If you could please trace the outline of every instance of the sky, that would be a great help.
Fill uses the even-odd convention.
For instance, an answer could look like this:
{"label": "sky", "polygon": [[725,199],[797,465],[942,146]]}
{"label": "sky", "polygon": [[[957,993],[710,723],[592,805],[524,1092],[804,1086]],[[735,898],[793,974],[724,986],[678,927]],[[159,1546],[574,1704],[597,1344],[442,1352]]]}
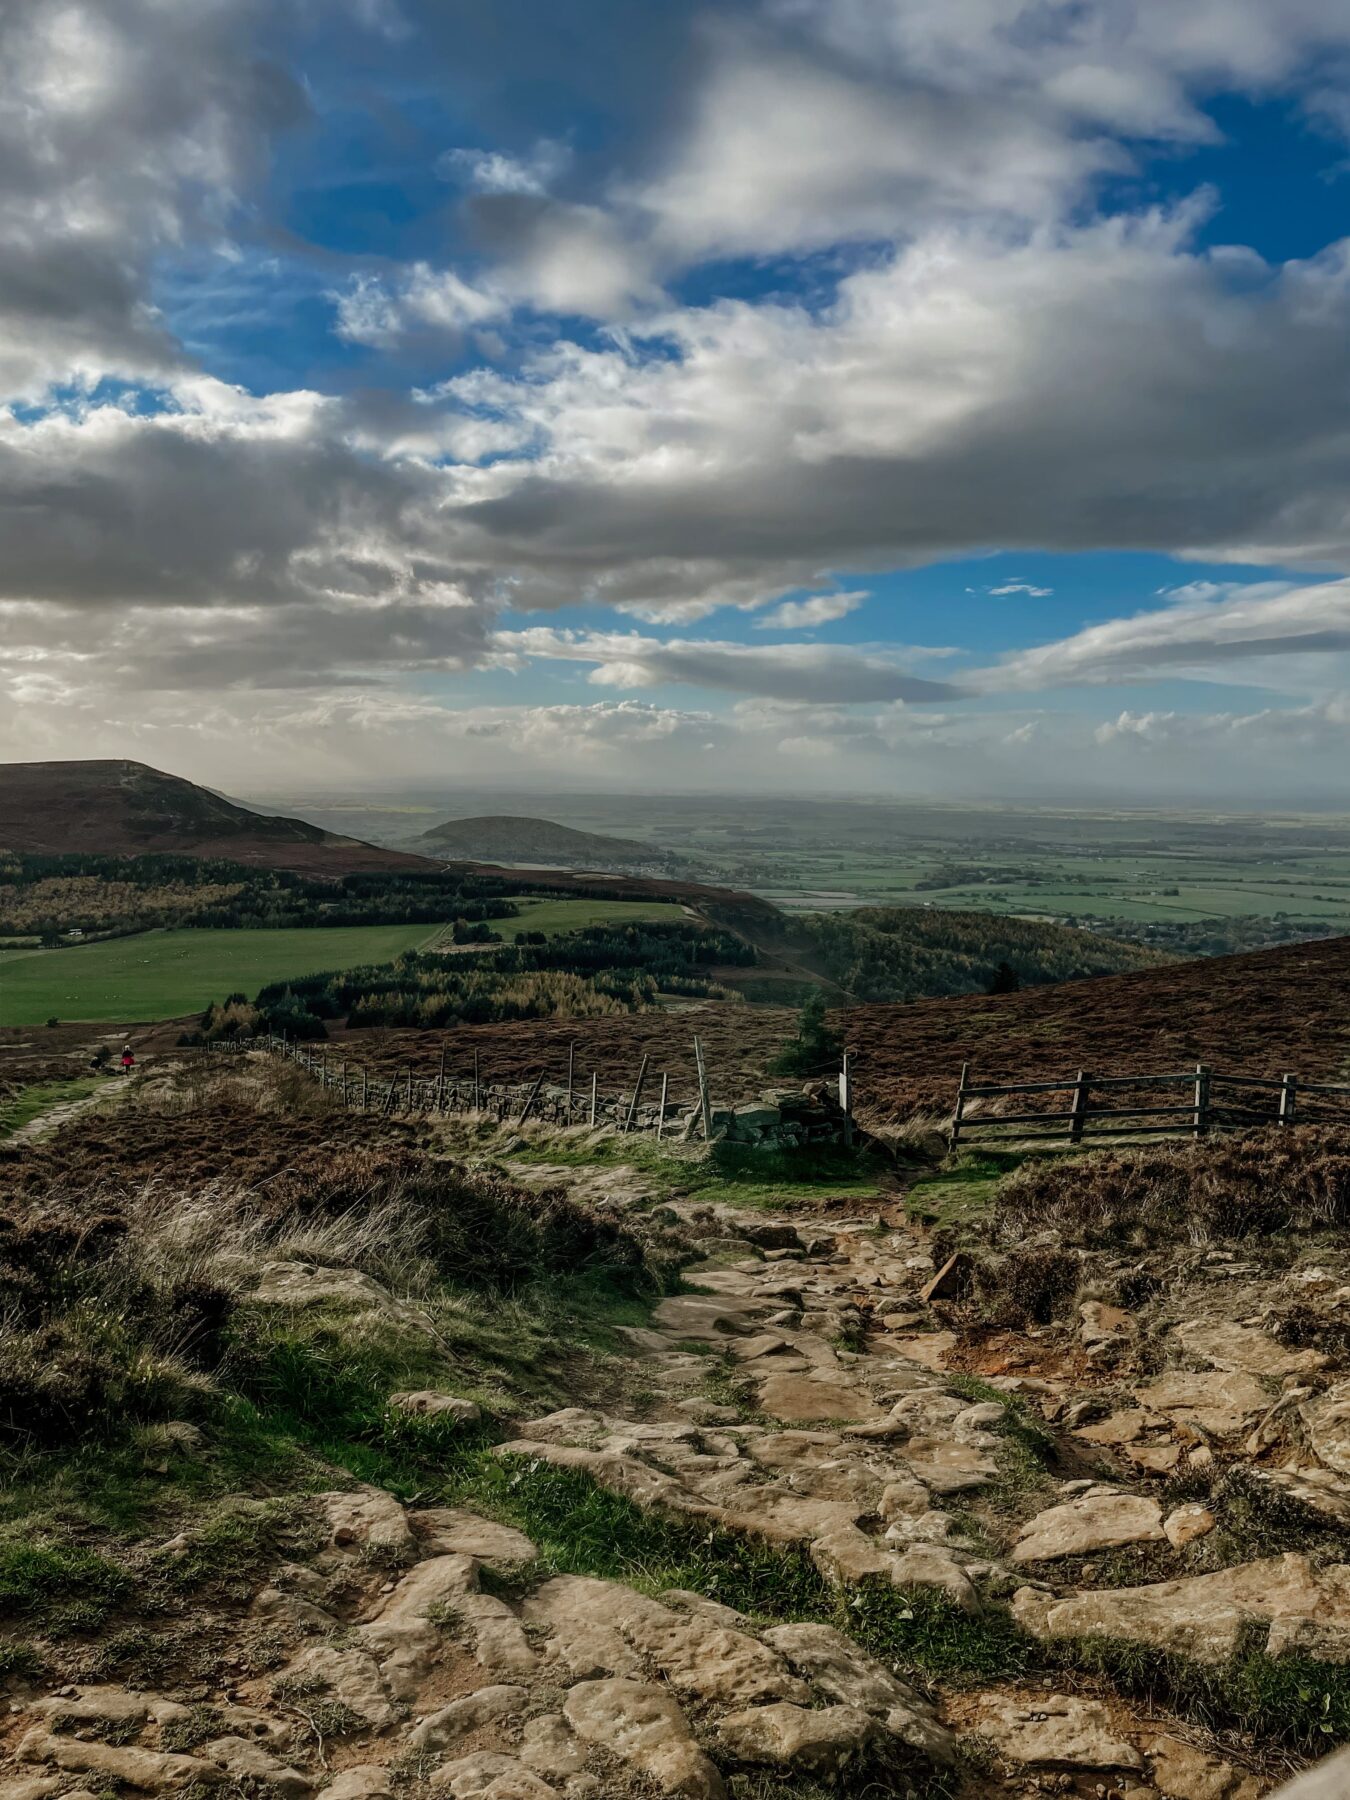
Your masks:
{"label": "sky", "polygon": [[234,792],[408,782],[609,790],[758,791],[1246,807],[1343,805],[1350,745],[1350,8],[1336,0],[266,0],[0,0],[0,757],[131,756]]}

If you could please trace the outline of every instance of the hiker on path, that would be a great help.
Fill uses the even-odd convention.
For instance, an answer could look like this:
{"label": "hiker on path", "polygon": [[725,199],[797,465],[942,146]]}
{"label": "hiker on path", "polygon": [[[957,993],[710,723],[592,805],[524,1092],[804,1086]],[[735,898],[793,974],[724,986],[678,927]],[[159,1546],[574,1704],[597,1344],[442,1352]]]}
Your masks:
{"label": "hiker on path", "polygon": [[135,1065],[135,1056],[129,1044],[124,1047],[121,1057],[121,1067],[124,1075],[130,1075]]}

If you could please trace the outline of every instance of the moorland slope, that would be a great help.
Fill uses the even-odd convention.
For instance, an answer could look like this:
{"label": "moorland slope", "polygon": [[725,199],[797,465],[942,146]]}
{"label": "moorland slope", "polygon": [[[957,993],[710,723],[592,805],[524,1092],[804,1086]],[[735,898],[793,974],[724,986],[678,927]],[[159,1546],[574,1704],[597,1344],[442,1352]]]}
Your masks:
{"label": "moorland slope", "polygon": [[1310,1079],[1343,1080],[1350,1054],[1350,938],[1341,937],[990,996],[967,996],[847,1009],[840,1020],[856,1056],[868,1103],[889,1116],[927,1107],[950,1109],[962,1063],[970,1063],[972,1082],[1025,1081],[1071,1075],[1080,1067],[1105,1075],[1176,1071],[1203,1061],[1234,1074],[1278,1076],[1288,1069]]}
{"label": "moorland slope", "polygon": [[[863,1123],[877,1129],[924,1112],[950,1113],[962,1064],[970,1063],[972,1081],[1051,1080],[1085,1068],[1102,1075],[1177,1071],[1202,1061],[1233,1074],[1270,1075],[1292,1070],[1306,1079],[1345,1080],[1350,1066],[1350,938],[1340,938],[989,995],[978,993],[836,1009],[828,1016],[853,1054],[855,1093]],[[696,1091],[693,1033],[702,1039],[716,1099],[724,1103],[750,1098],[764,1081],[766,1066],[796,1030],[797,1014],[789,1008],[703,1001],[684,1011],[656,1009],[611,1017],[514,1021],[465,1026],[456,1033],[451,1073],[471,1066],[475,1051],[494,1081],[523,1081],[543,1070],[549,1082],[564,1078],[571,1044],[578,1068],[597,1071],[602,1087],[623,1085],[646,1055],[653,1075],[669,1074],[671,1096],[684,1100]],[[417,1073],[435,1073],[442,1036],[434,1032],[390,1031],[375,1046],[368,1034],[332,1027],[329,1034],[384,1075],[410,1064]]]}
{"label": "moorland slope", "polygon": [[132,856],[154,853],[229,859],[237,863],[322,874],[430,866],[424,859],[337,836],[300,819],[256,813],[196,784],[135,761],[109,759],[0,764],[0,850],[53,855],[77,852]]}

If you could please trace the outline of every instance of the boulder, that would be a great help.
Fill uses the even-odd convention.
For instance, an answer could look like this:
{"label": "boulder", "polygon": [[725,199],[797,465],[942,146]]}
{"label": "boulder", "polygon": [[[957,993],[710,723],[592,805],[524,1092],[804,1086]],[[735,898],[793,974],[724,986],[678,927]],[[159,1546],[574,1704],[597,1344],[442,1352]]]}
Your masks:
{"label": "boulder", "polygon": [[493,1685],[461,1697],[423,1719],[409,1732],[406,1743],[413,1750],[443,1751],[471,1732],[508,1715],[525,1710],[529,1697],[526,1688],[510,1685]]}
{"label": "boulder", "polygon": [[518,1617],[505,1602],[493,1596],[473,1592],[454,1602],[455,1609],[473,1633],[475,1658],[485,1671],[497,1677],[513,1681],[530,1677],[536,1673],[539,1660]]}
{"label": "boulder", "polygon": [[1084,1555],[1129,1544],[1160,1540],[1164,1536],[1161,1508],[1155,1500],[1126,1493],[1087,1493],[1041,1512],[1024,1525],[1010,1559],[1018,1564]]}
{"label": "boulder", "polygon": [[888,1732],[935,1762],[947,1763],[955,1760],[956,1748],[952,1734],[937,1720],[930,1706],[909,1686],[832,1627],[812,1622],[775,1627],[765,1632],[765,1641],[773,1646],[793,1668],[827,1698],[884,1719]]}
{"label": "boulder", "polygon": [[458,1554],[471,1557],[504,1571],[522,1568],[537,1560],[538,1550],[525,1535],[511,1527],[483,1519],[463,1509],[441,1507],[424,1509],[409,1515],[411,1527],[422,1537],[424,1547],[438,1554]]}
{"label": "boulder", "polygon": [[940,1371],[944,1369],[946,1357],[956,1344],[956,1336],[952,1331],[940,1330],[906,1336],[897,1335],[893,1347],[898,1353],[931,1370]]}
{"label": "boulder", "polygon": [[1254,1376],[1243,1372],[1214,1372],[1198,1374],[1171,1370],[1137,1392],[1137,1398],[1146,1409],[1194,1425],[1207,1435],[1228,1437],[1246,1430],[1270,1405],[1270,1394]]}
{"label": "boulder", "polygon": [[388,1768],[379,1764],[358,1764],[343,1770],[332,1778],[323,1790],[325,1800],[389,1800],[393,1793],[393,1779]]}
{"label": "boulder", "polygon": [[313,1505],[326,1525],[329,1543],[334,1547],[344,1549],[378,1548],[410,1556],[414,1550],[414,1538],[404,1510],[395,1497],[380,1489],[363,1485],[350,1491],[324,1493],[314,1497]]}
{"label": "boulder", "polygon": [[[1150,1760],[1152,1780],[1157,1791],[1169,1800],[1255,1800],[1266,1791],[1266,1783],[1251,1775],[1244,1775],[1229,1762],[1174,1737],[1162,1735],[1142,1740]],[[1336,1789],[1326,1799],[1335,1800]]]}
{"label": "boulder", "polygon": [[1144,1757],[1116,1731],[1108,1708],[1100,1702],[1056,1694],[1031,1698],[997,1694],[983,1697],[979,1718],[979,1734],[988,1738],[1002,1755],[1018,1763],[1076,1768],[1140,1770]]}
{"label": "boulder", "polygon": [[913,1546],[892,1560],[889,1572],[892,1583],[898,1587],[927,1587],[939,1589],[963,1611],[973,1614],[982,1611],[979,1596],[969,1575],[951,1552],[935,1545]]}
{"label": "boulder", "polygon": [[1332,1386],[1317,1399],[1304,1404],[1300,1410],[1306,1428],[1310,1446],[1320,1462],[1341,1475],[1350,1475],[1350,1381],[1343,1381]]}
{"label": "boulder", "polygon": [[251,1739],[235,1736],[222,1736],[203,1745],[198,1754],[215,1765],[229,1776],[238,1792],[263,1791],[286,1800],[301,1800],[312,1792],[315,1784],[313,1779],[275,1757]]}
{"label": "boulder", "polygon": [[[1081,1425],[1069,1420],[1074,1435],[1088,1442],[1108,1447],[1118,1447],[1136,1442],[1163,1423],[1159,1416],[1137,1407],[1112,1412],[1107,1418]],[[1084,1405],[1095,1408],[1095,1403],[1085,1401]]]}
{"label": "boulder", "polygon": [[1091,1350],[1120,1342],[1134,1332],[1134,1323],[1130,1315],[1121,1308],[1099,1301],[1093,1300],[1082,1303],[1079,1309],[1080,1324],[1079,1337],[1085,1348]]}
{"label": "boulder", "polygon": [[1307,1374],[1324,1368],[1329,1360],[1325,1354],[1314,1349],[1291,1349],[1259,1328],[1228,1321],[1212,1322],[1197,1320],[1183,1323],[1176,1328],[1175,1338],[1186,1353],[1221,1371],[1242,1372],[1280,1380],[1292,1374]]}
{"label": "boulder", "polygon": [[726,1754],[738,1762],[779,1767],[796,1774],[817,1775],[834,1781],[865,1756],[883,1735],[876,1719],[860,1709],[844,1705],[810,1708],[775,1703],[728,1715],[719,1722],[716,1738]]}
{"label": "boulder", "polygon": [[1254,1622],[1268,1627],[1265,1646],[1268,1654],[1297,1653],[1337,1662],[1350,1661],[1350,1565],[1329,1565],[1316,1570],[1305,1555],[1291,1553],[1209,1574],[1145,1586],[1057,1596],[1038,1589],[1020,1588],[1012,1599],[1012,1612],[1023,1628],[1044,1639],[1103,1635],[1122,1638],[1204,1661],[1220,1661],[1235,1650],[1245,1627]]}
{"label": "boulder", "polygon": [[1174,1549],[1184,1549],[1188,1544],[1205,1535],[1215,1527],[1216,1516],[1206,1507],[1195,1502],[1179,1506],[1168,1515],[1163,1524],[1164,1534]]}
{"label": "boulder", "polygon": [[936,1494],[946,1496],[981,1487],[996,1478],[999,1469],[991,1457],[973,1446],[954,1443],[945,1439],[916,1437],[909,1440],[904,1449],[904,1460],[915,1477]]}
{"label": "boulder", "polygon": [[545,1584],[529,1600],[524,1613],[530,1624],[548,1626],[559,1651],[573,1670],[616,1675],[634,1674],[655,1667],[678,1693],[699,1701],[729,1706],[755,1705],[772,1700],[810,1701],[810,1689],[792,1673],[779,1655],[752,1636],[700,1611],[677,1611],[620,1584],[565,1575]]}
{"label": "boulder", "polygon": [[430,1775],[429,1784],[437,1793],[448,1793],[455,1800],[556,1800],[555,1791],[536,1776],[517,1758],[502,1753],[479,1751],[444,1765]]}
{"label": "boulder", "polygon": [[464,1398],[431,1390],[397,1392],[390,1395],[389,1404],[394,1410],[414,1416],[435,1418],[457,1423],[469,1424],[478,1422],[482,1419],[481,1409],[473,1402]]}
{"label": "boulder", "polygon": [[49,1763],[69,1773],[96,1776],[99,1791],[122,1786],[153,1794],[174,1793],[195,1786],[214,1787],[225,1779],[221,1768],[203,1758],[50,1734],[38,1725],[21,1740],[13,1753],[20,1763]]}
{"label": "boulder", "polygon": [[678,1796],[683,1800],[726,1800],[726,1789],[715,1767],[698,1747],[684,1713],[663,1687],[623,1678],[580,1682],[567,1691],[562,1708],[567,1722],[578,1738],[600,1745],[650,1779],[662,1793]]}
{"label": "boulder", "polygon": [[552,1779],[565,1779],[582,1771],[587,1759],[586,1748],[572,1732],[561,1712],[536,1716],[526,1721],[518,1748],[520,1760],[538,1775]]}
{"label": "boulder", "polygon": [[759,1404],[772,1417],[791,1423],[811,1423],[829,1420],[860,1421],[876,1415],[876,1408],[866,1393],[836,1383],[790,1372],[766,1376],[759,1389]]}

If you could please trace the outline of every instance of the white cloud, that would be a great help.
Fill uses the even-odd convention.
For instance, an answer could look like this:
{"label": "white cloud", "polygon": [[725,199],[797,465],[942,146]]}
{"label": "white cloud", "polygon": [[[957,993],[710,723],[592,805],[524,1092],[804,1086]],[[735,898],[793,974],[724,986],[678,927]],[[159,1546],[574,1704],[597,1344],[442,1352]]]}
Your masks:
{"label": "white cloud", "polygon": [[923,702],[960,696],[960,688],[918,677],[899,667],[890,654],[803,643],[760,647],[706,640],[657,640],[634,634],[576,633],[537,627],[498,633],[494,643],[507,658],[573,661],[591,665],[590,681],[598,685],[644,689],[673,683],[790,701],[855,704],[902,700]]}
{"label": "white cloud", "polygon": [[[516,375],[475,374],[444,386],[445,403],[515,427],[529,460],[493,469],[471,522],[482,556],[515,566],[519,604],[555,604],[550,595],[584,593],[622,604],[679,601],[758,579],[763,597],[814,584],[828,571],[907,566],[998,545],[1070,551],[1110,546],[1327,568],[1350,557],[1349,451],[1340,404],[1350,308],[1350,256],[1341,246],[1310,262],[1233,272],[1226,259],[1192,251],[1186,212],[1038,234],[1013,246],[979,231],[928,239],[844,280],[830,308],[732,302],[668,312],[599,349],[559,342]],[[651,594],[642,571],[679,566],[692,591]],[[1092,403],[1083,403],[1084,371],[1091,371]]]}
{"label": "white cloud", "polygon": [[1253,660],[1350,652],[1350,580],[1341,579],[1307,586],[1268,583],[1215,588],[1211,583],[1181,590],[1169,606],[1095,625],[1065,639],[1009,655],[995,668],[970,677],[971,686],[994,691],[1130,681],[1177,674],[1250,681]]}
{"label": "white cloud", "polygon": [[51,381],[92,384],[105,375],[158,378],[186,361],[148,298],[152,259],[192,242],[221,243],[241,194],[263,167],[273,134],[306,114],[304,91],[286,70],[259,53],[250,37],[262,13],[254,0],[216,0],[212,5],[166,6],[158,0],[44,0],[44,4],[0,7],[0,397],[37,398]]}
{"label": "white cloud", "polygon": [[479,192],[493,194],[544,195],[567,166],[571,156],[565,145],[553,140],[542,139],[525,158],[515,158],[499,151],[460,147],[449,149],[437,160],[437,172],[447,179],[463,181]]}
{"label": "white cloud", "polygon": [[511,308],[505,296],[472,286],[451,271],[436,271],[423,262],[410,266],[395,290],[372,276],[357,276],[346,290],[334,295],[338,334],[347,341],[388,348],[417,333],[435,332],[461,336],[470,328],[503,317]]}
{"label": "white cloud", "polygon": [[757,629],[774,631],[808,629],[844,618],[865,604],[871,594],[866,590],[815,595],[800,601],[781,603],[755,621]]}
{"label": "white cloud", "polygon": [[831,67],[816,55],[776,46],[754,32],[722,31],[686,129],[654,177],[623,192],[622,199],[647,217],[656,247],[675,265],[715,255],[799,252],[854,239],[888,238],[939,219],[991,213],[1019,219],[1057,212],[1065,192],[1076,192],[1092,171],[1126,166],[1113,144],[1075,139],[1038,110],[991,90],[975,108],[966,95],[907,80],[895,83]]}
{"label": "white cloud", "polygon": [[995,586],[988,587],[984,591],[992,596],[999,597],[1019,595],[1035,598],[1049,597],[1053,592],[1053,588],[1037,586],[1020,580],[1012,579]]}

